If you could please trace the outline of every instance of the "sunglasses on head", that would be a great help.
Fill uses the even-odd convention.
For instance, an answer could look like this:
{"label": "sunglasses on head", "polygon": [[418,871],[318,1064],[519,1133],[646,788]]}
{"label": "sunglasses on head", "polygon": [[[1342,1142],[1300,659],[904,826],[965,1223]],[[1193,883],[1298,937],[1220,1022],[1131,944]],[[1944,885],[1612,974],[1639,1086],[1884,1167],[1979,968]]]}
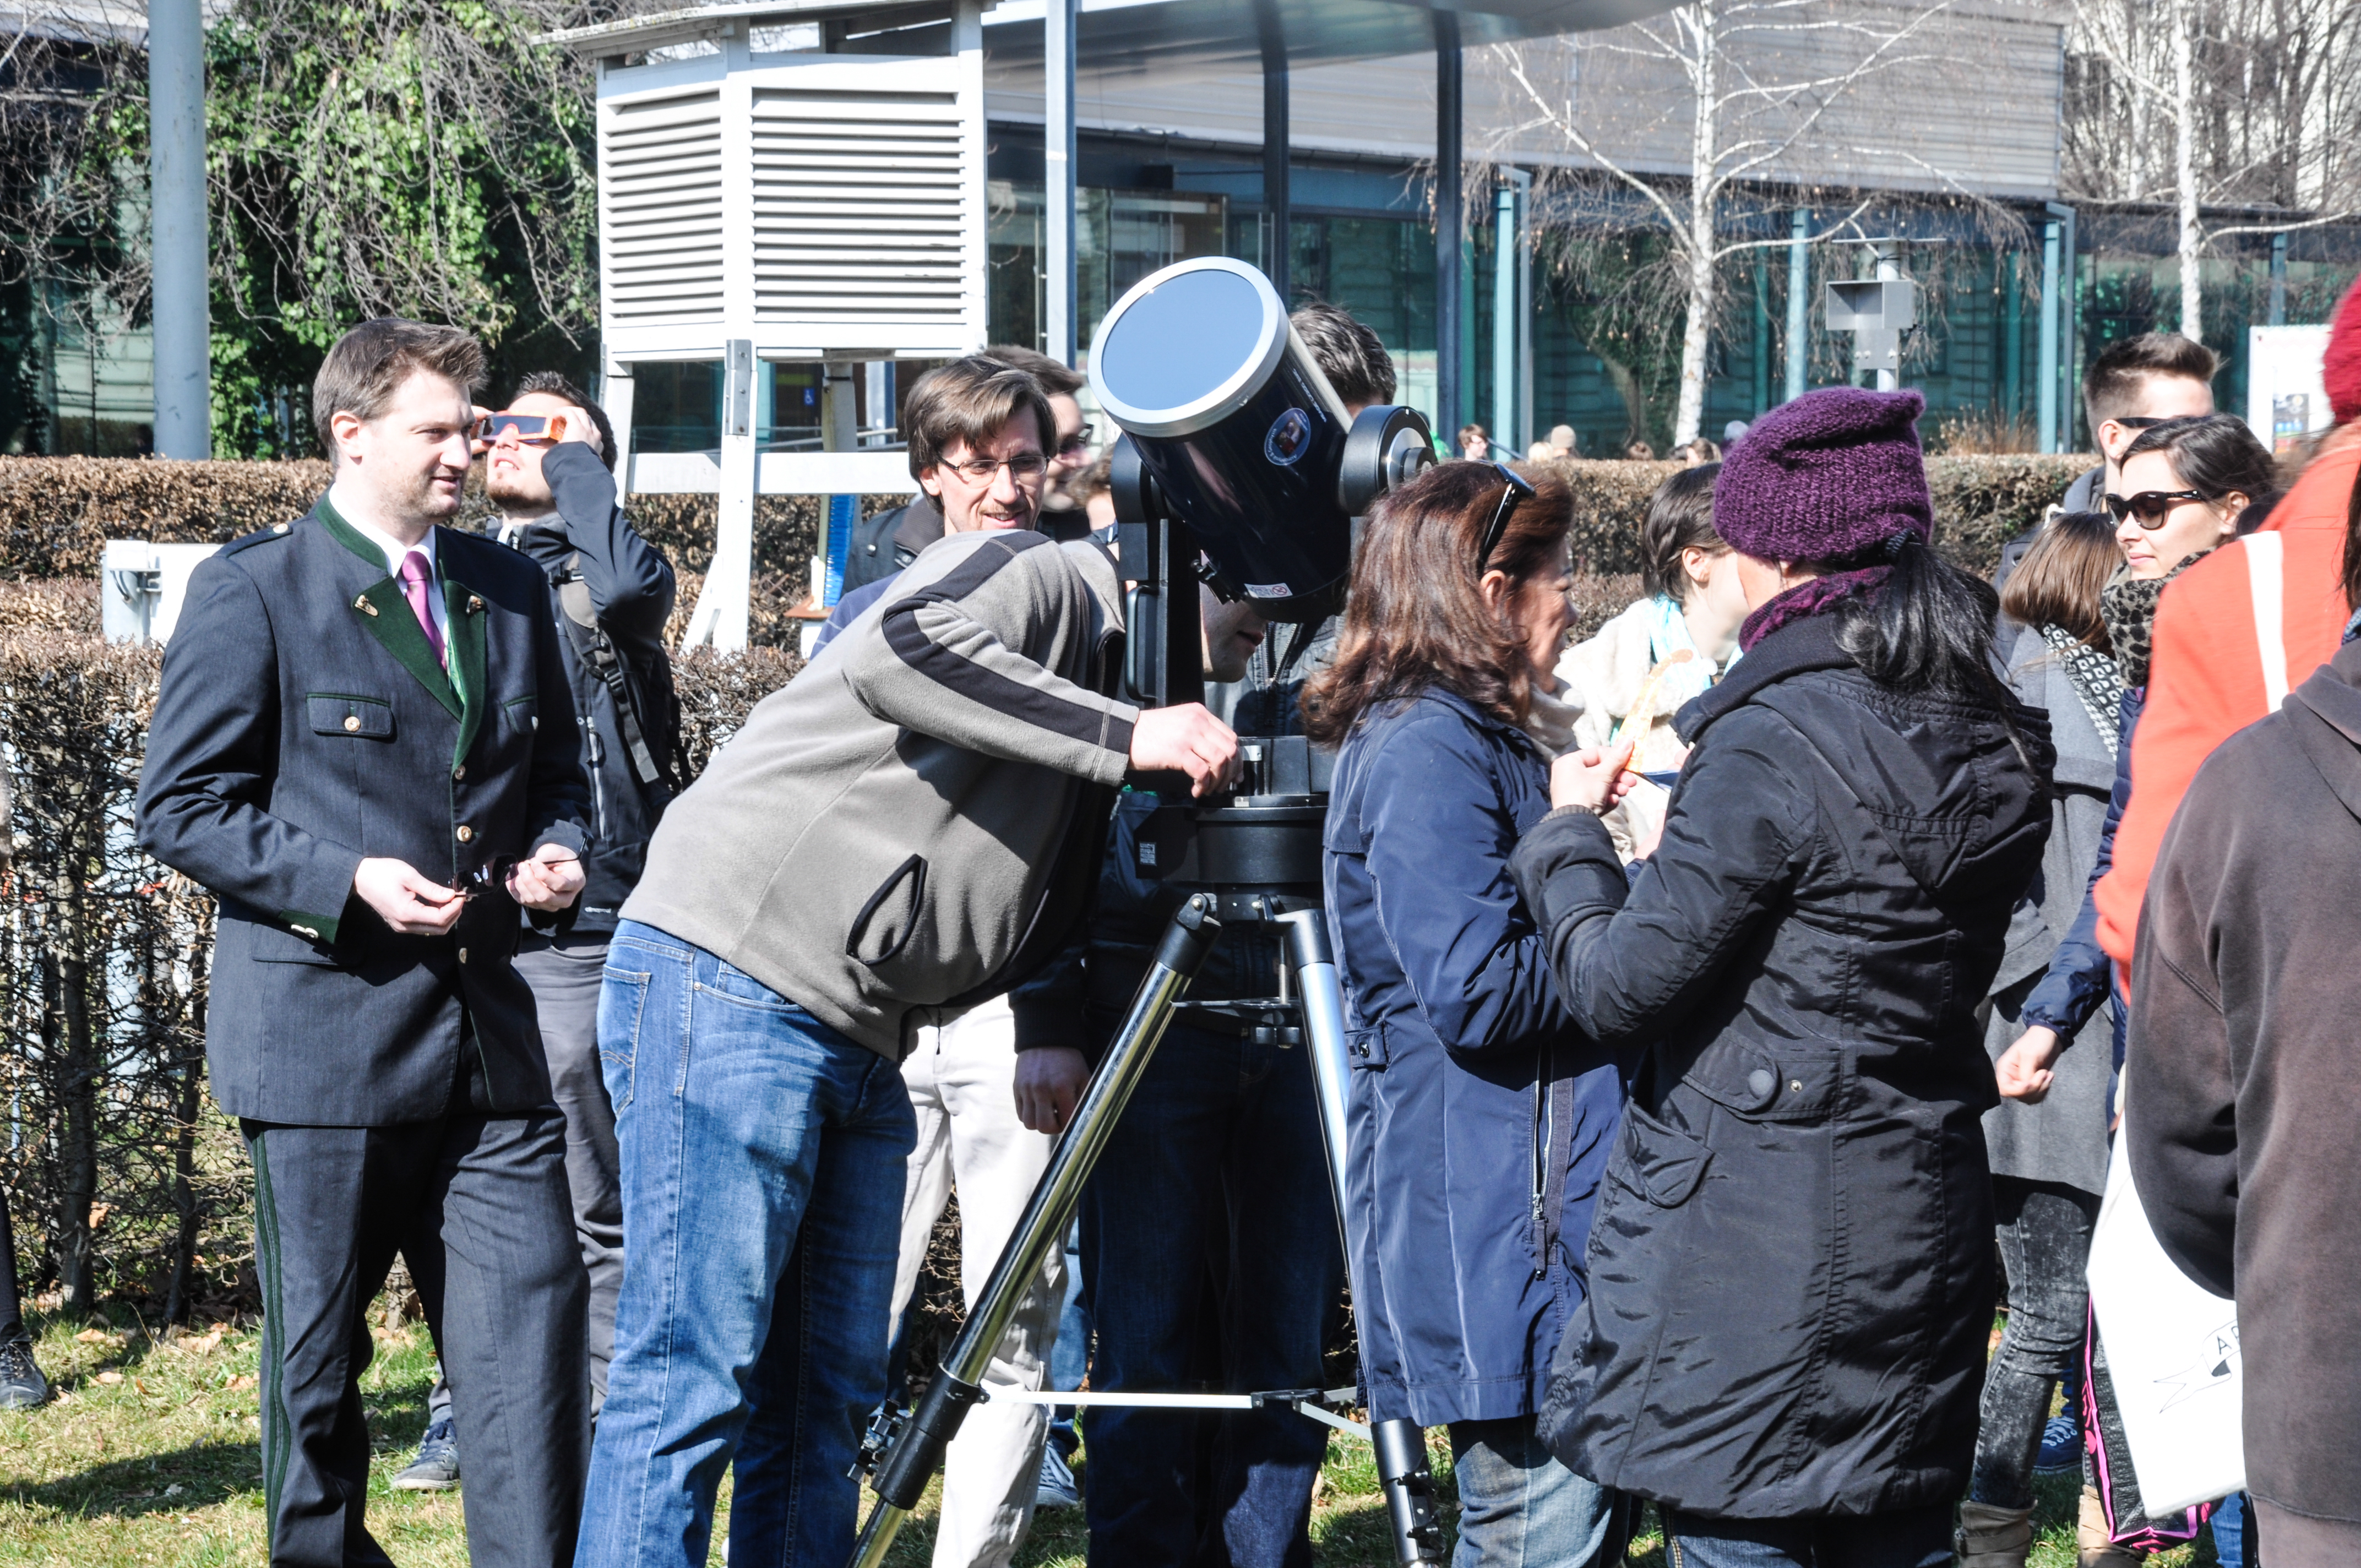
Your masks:
{"label": "sunglasses on head", "polygon": [[555,442],[563,439],[566,423],[565,415],[536,415],[501,411],[488,415],[478,421],[473,433],[477,440],[489,443],[512,433],[520,440]]}
{"label": "sunglasses on head", "polygon": [[2136,518],[2142,528],[2151,530],[2159,526],[2177,507],[2188,501],[2202,501],[2209,499],[2194,488],[2176,491],[2145,491],[2127,497],[2109,493],[2104,496],[2104,504],[2111,516],[2119,523],[2128,517]]}
{"label": "sunglasses on head", "polygon": [[1484,533],[1477,561],[1477,571],[1479,578],[1483,576],[1491,555],[1503,536],[1518,502],[1535,495],[1534,486],[1500,462],[1495,461],[1491,465],[1499,477],[1505,481],[1504,488],[1492,518]]}

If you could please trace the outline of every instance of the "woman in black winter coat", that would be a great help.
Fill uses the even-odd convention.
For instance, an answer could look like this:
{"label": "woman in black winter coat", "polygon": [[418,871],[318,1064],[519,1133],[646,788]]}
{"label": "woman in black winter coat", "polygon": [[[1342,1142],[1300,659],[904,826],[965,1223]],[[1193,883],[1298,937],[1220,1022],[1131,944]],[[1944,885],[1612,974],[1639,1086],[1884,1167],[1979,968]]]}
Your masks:
{"label": "woman in black winter coat", "polygon": [[1561,1459],[1602,1484],[1657,1499],[1684,1568],[1795,1563],[1826,1568],[1932,1568],[1950,1563],[1952,1506],[1967,1485],[1994,1290],[1992,1197],[1979,1116],[1997,1100],[1975,1014],[2001,959],[2013,907],[2037,870],[2050,826],[2047,728],[1992,673],[1992,590],[1934,555],[1914,395],[1836,389],[1807,394],[1763,418],[1730,453],[1716,491],[1717,526],[1738,552],[1752,613],[1732,673],[1675,720],[1691,751],[1657,849],[1630,883],[1595,812],[1612,802],[1620,759],[1576,752],[1556,766],[1551,815],[1526,834],[1511,862],[1576,1022],[1605,1044],[1645,1052],[1590,1234],[1587,1312],[1570,1326],[1554,1368],[1543,1427]]}

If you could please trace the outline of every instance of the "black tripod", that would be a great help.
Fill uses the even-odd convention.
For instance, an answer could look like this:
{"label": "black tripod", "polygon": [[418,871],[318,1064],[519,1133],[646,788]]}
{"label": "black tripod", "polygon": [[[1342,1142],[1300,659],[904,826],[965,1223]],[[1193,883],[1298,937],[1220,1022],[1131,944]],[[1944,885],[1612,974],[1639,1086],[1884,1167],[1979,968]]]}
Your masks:
{"label": "black tripod", "polygon": [[[1325,760],[1301,737],[1240,740],[1246,778],[1239,792],[1220,804],[1198,806],[1176,790],[1154,814],[1139,846],[1140,869],[1191,891],[1164,932],[1148,970],[1016,1226],[923,1398],[906,1418],[880,1419],[861,1454],[878,1498],[852,1557],[853,1568],[878,1568],[971,1408],[986,1397],[982,1384],[994,1351],[1052,1248],[1061,1244],[1082,1188],[1176,1012],[1195,1008],[1244,1019],[1310,1051],[1340,1232],[1344,1229],[1347,1151],[1343,1001],[1320,902]],[[1167,519],[1125,527],[1120,549],[1127,571],[1145,570],[1129,605],[1133,696],[1156,706],[1202,697],[1195,575],[1172,569],[1195,555],[1183,529]],[[1400,1563],[1441,1563],[1441,1530],[1422,1431],[1406,1419],[1363,1426],[1331,1414],[1321,1389],[1287,1389],[1237,1396],[1154,1396],[1159,1406],[1287,1408],[1370,1440]],[[1184,995],[1226,927],[1269,927],[1282,940],[1276,997],[1191,1004]],[[1049,1402],[1084,1404],[1090,1395],[1056,1394]]]}

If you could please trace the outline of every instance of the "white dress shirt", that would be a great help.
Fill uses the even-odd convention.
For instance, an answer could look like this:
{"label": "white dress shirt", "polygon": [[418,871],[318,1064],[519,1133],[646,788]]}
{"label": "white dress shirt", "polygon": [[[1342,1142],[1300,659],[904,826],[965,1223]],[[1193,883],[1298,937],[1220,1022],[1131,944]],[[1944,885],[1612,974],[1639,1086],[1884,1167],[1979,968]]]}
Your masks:
{"label": "white dress shirt", "polygon": [[414,545],[405,545],[390,534],[362,520],[362,509],[349,503],[354,499],[338,485],[333,486],[327,499],[340,517],[384,554],[389,575],[401,587],[401,565],[405,555],[414,551],[424,554],[430,573],[429,611],[438,634],[448,646],[447,612],[436,550],[436,531],[431,528],[423,540]]}

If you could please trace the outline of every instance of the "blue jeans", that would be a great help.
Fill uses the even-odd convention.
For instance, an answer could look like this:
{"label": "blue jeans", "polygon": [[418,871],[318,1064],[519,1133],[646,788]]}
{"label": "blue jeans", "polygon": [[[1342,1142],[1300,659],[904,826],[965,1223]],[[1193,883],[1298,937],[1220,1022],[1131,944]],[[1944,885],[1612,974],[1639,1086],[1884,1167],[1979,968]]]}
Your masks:
{"label": "blue jeans", "polygon": [[634,921],[619,927],[607,957],[599,1015],[601,1061],[616,1116],[626,1253],[608,1398],[597,1431],[576,1568],[703,1567],[719,1480],[737,1462],[729,1555],[737,1568],[844,1562],[854,1541],[859,1486],[847,1475],[865,1417],[884,1396],[887,1328],[906,1157],[916,1140],[913,1113],[897,1068],[708,953]]}
{"label": "blue jeans", "polygon": [[1612,1493],[1557,1461],[1536,1434],[1536,1417],[1529,1415],[1490,1420],[1455,1422],[1449,1428],[1461,1513],[1452,1568],[1590,1568],[1610,1534]]}
{"label": "blue jeans", "polygon": [[[1049,1387],[1060,1391],[1079,1390],[1089,1370],[1093,1325],[1084,1292],[1081,1258],[1080,1219],[1070,1227],[1064,1245],[1068,1284],[1056,1343],[1050,1356]],[[1075,1420],[1076,1407],[1061,1406],[1054,1409],[1047,1440],[1061,1462],[1071,1462],[1080,1444]]]}
{"label": "blue jeans", "polygon": [[1824,1516],[1771,1520],[1709,1519],[1663,1509],[1668,1542],[1666,1568],[1948,1568],[1955,1562],[1952,1546],[1953,1505],[1948,1502],[1906,1510],[1866,1516]]}
{"label": "blue jeans", "polygon": [[[1095,1339],[1092,1386],[1115,1392],[1257,1391],[1320,1386],[1325,1330],[1340,1301],[1344,1273],[1338,1228],[1305,1052],[1177,1025],[1168,1032],[1098,1164],[1082,1199],[1082,1254]],[[1086,1410],[1090,1561],[1139,1568],[1206,1563],[1254,1568],[1308,1568],[1310,1497],[1326,1447],[1326,1429],[1290,1410],[1210,1413],[1095,1407]]]}

